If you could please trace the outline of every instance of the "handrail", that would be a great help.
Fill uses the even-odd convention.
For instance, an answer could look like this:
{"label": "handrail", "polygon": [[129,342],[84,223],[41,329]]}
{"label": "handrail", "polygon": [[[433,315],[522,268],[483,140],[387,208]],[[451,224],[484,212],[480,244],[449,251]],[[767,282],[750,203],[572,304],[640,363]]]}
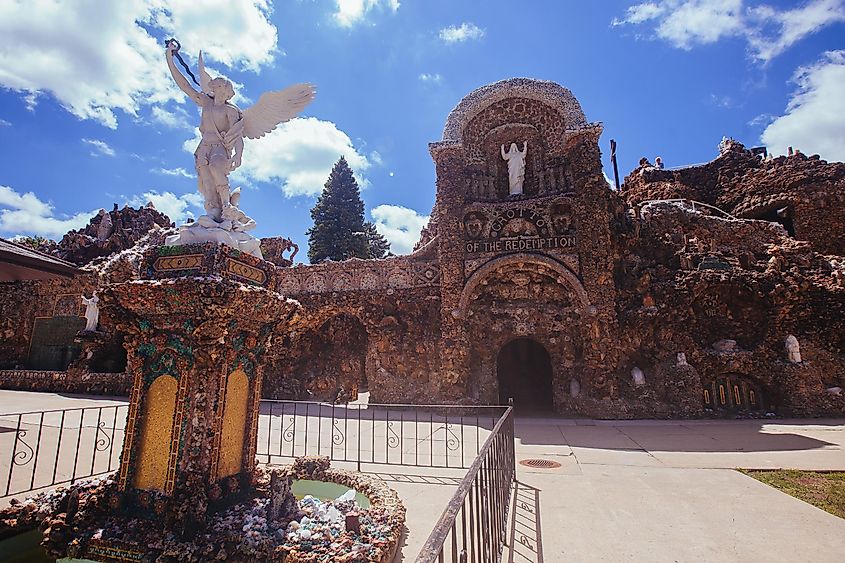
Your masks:
{"label": "handrail", "polygon": [[[455,528],[458,515],[464,505],[466,499],[475,485],[478,477],[496,440],[500,439],[505,424],[510,423],[512,431],[513,419],[513,407],[509,406],[503,415],[499,419],[446,507],[421,550],[415,563],[433,563],[437,561],[443,561],[442,551],[451,531],[453,538],[452,545],[454,550],[457,545],[456,532]],[[504,460],[510,470],[508,487],[513,481],[515,465],[512,436],[509,451],[509,459]],[[466,523],[464,518],[464,539],[466,539]],[[466,553],[462,553],[461,560],[466,561]],[[469,519],[472,523],[472,514]],[[505,500],[506,505],[510,500]],[[478,559],[481,560],[481,554]]]}
{"label": "handrail", "polygon": [[658,199],[646,200],[638,203],[638,207],[641,209],[647,205],[655,203],[682,203],[691,204],[693,211],[698,206],[714,211],[725,218],[732,221],[744,221],[744,219],[740,219],[717,207],[706,203],[686,198],[670,198],[668,199]]}

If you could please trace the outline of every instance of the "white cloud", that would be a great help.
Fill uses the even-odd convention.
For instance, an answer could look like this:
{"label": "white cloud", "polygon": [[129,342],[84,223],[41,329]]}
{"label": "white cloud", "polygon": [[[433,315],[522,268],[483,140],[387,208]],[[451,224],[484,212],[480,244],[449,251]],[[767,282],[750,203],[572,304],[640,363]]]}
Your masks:
{"label": "white cloud", "polygon": [[370,152],[369,156],[369,160],[374,164],[381,167],[384,163],[383,158],[379,152],[374,150]]}
{"label": "white cloud", "polygon": [[171,34],[176,34],[182,45],[195,57],[200,49],[207,56],[229,67],[236,67],[258,72],[262,66],[272,63],[276,52],[277,40],[277,28],[270,22],[271,0],[163,0],[163,10],[156,10],[154,20],[158,27]]}
{"label": "white cloud", "polygon": [[189,115],[182,107],[175,107],[173,111],[169,111],[162,106],[156,105],[151,108],[151,119],[156,122],[171,128],[190,128],[193,126],[188,122]]}
{"label": "white cloud", "polygon": [[466,22],[458,26],[451,26],[441,29],[439,33],[440,39],[447,43],[452,43],[461,42],[469,40],[481,39],[485,35],[485,31],[472,23]]}
{"label": "white cloud", "polygon": [[152,190],[126,200],[127,204],[133,207],[142,207],[151,201],[156,209],[166,215],[174,222],[178,225],[184,223],[187,218],[193,218],[196,216],[192,210],[196,210],[200,214],[204,213],[202,198],[199,193],[194,192],[185,194],[178,196],[171,192],[167,191],[160,193],[154,190]]}
{"label": "white cloud", "polygon": [[423,73],[419,75],[418,79],[423,82],[427,82],[438,83],[442,81],[442,76],[438,73]]}
{"label": "white cloud", "polygon": [[362,22],[370,11],[376,8],[385,8],[394,13],[398,10],[400,4],[399,0],[335,0],[336,8],[334,15],[335,21],[342,27],[351,27],[358,23]]}
{"label": "white cloud", "polygon": [[[182,100],[183,96],[174,85],[164,62],[164,46],[155,38],[178,31],[186,51],[195,55],[201,47],[214,59],[225,65],[254,70],[273,61],[276,42],[276,29],[268,20],[270,8],[267,0],[126,0],[120,2],[26,0],[0,2],[0,86],[20,92],[29,109],[34,109],[39,93],[50,93],[70,112],[82,119],[94,119],[111,128],[117,127],[116,109],[136,117],[141,107],[150,104],[162,104],[170,100]],[[225,17],[207,17],[216,11],[225,13]]]}
{"label": "white cloud", "polygon": [[151,169],[151,172],[162,175],[189,178],[195,179],[196,177],[195,173],[188,172],[185,168],[179,167],[170,169],[161,167],[163,168],[159,168]]}
{"label": "white cloud", "polygon": [[411,252],[415,244],[419,241],[421,229],[429,222],[429,216],[424,216],[411,209],[402,206],[390,205],[379,205],[370,211],[378,232],[384,236],[391,245],[391,251],[397,254],[406,254]]}
{"label": "white cloud", "polygon": [[84,138],[83,137],[82,142],[89,145],[95,149],[91,153],[92,156],[99,156],[103,155],[112,157],[116,155],[114,149],[105,142],[101,140]]}
{"label": "white cloud", "polygon": [[7,186],[0,185],[0,232],[9,233],[17,235],[36,235],[56,239],[61,238],[67,231],[85,226],[97,210],[79,213],[71,217],[59,218],[54,216],[54,209],[52,204],[41,200],[32,192],[22,194]]}
{"label": "white cloud", "polygon": [[12,123],[4,119],[0,118],[0,127],[11,126],[12,124]]}
{"label": "white cloud", "polygon": [[757,58],[764,61],[772,59],[806,36],[816,32],[828,25],[845,21],[845,8],[843,0],[815,0],[801,7],[781,12],[768,6],[762,6],[749,10],[752,18],[756,19],[758,25],[776,27],[774,34],[755,29],[749,34],[749,42]]}
{"label": "white cloud", "polygon": [[719,95],[711,93],[709,97],[710,103],[718,107],[726,109],[729,108],[734,107],[735,103],[732,97],[727,95]]}
{"label": "white cloud", "polygon": [[845,77],[845,50],[827,52],[822,59],[814,65],[799,68],[792,80],[798,84],[798,88],[787,105],[785,114],[775,119],[766,127],[760,139],[768,146],[770,152],[776,154],[785,154],[789,146],[795,147],[806,154],[818,154],[829,160],[845,161]]}
{"label": "white cloud", "polygon": [[[321,192],[332,168],[340,156],[344,156],[352,169],[361,188],[365,188],[369,184],[363,174],[371,165],[370,160],[356,149],[348,135],[331,122],[310,117],[293,119],[282,124],[263,138],[255,140],[245,139],[243,165],[230,176],[230,182],[234,188],[238,182],[268,182],[281,183],[284,194],[289,197],[298,196],[315,196]],[[184,142],[183,149],[193,153],[200,140],[199,130],[195,130],[195,137]]]}
{"label": "white cloud", "polygon": [[762,62],[768,62],[801,39],[833,23],[845,21],[845,0],[811,0],[800,7],[788,10],[780,10],[759,3],[753,6],[747,6],[745,0],[660,0],[636,4],[628,8],[624,17],[613,19],[613,26],[653,23],[655,35],[676,47],[688,50],[697,45],[711,44],[727,37],[741,37],[745,39],[752,57]]}

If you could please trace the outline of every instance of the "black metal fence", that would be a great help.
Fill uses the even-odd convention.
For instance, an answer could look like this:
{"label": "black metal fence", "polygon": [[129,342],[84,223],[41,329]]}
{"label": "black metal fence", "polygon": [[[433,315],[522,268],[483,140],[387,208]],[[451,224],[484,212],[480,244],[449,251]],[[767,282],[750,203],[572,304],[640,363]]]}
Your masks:
{"label": "black metal fence", "polygon": [[0,496],[4,497],[61,484],[70,483],[117,469],[123,440],[128,405],[103,406],[42,411],[0,415]]}
{"label": "black metal fence", "polygon": [[508,408],[495,425],[423,547],[417,559],[417,563],[465,563],[500,562],[505,544],[508,514],[515,473],[514,432],[513,408]]}
{"label": "black metal fence", "polygon": [[[313,402],[279,401],[261,401],[257,439],[257,456],[261,463],[280,463],[304,455],[324,455],[337,462],[349,462],[360,470],[364,465],[376,470],[381,465],[467,469],[473,463],[507,407],[404,405],[335,405]],[[0,414],[0,498],[73,482],[117,470],[124,437],[128,404],[9,414]]]}
{"label": "black metal fence", "polygon": [[260,460],[270,463],[305,455],[322,455],[330,457],[333,461],[354,463],[359,471],[365,465],[389,465],[467,469],[478,455],[482,446],[506,407],[494,406],[416,405],[397,404],[341,405],[295,401],[262,401],[259,421],[257,454]]}

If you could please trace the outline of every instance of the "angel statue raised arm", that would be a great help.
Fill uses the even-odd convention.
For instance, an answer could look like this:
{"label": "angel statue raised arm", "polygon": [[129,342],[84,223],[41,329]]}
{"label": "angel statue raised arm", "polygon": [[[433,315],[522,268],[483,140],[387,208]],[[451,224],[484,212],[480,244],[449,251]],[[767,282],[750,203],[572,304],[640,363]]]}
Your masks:
{"label": "angel statue raised arm", "polygon": [[229,209],[237,206],[238,197],[232,198],[228,175],[242,164],[244,138],[257,139],[272,131],[280,124],[296,116],[315,98],[315,88],[309,84],[297,84],[280,91],[267,92],[261,95],[257,103],[243,111],[230,102],[235,93],[231,82],[223,77],[213,78],[206,72],[201,52],[198,59],[201,91],[196,91],[174,63],[174,53],[178,58],[179,44],[174,38],[166,41],[166,60],[173,79],[182,91],[201,108],[200,126],[201,140],[195,152],[195,161],[199,191],[203,198],[206,215],[201,216],[195,223],[182,226],[178,234],[168,237],[166,242],[171,245],[207,242],[220,242],[261,257],[256,239],[244,233],[241,226],[255,222],[240,211]]}

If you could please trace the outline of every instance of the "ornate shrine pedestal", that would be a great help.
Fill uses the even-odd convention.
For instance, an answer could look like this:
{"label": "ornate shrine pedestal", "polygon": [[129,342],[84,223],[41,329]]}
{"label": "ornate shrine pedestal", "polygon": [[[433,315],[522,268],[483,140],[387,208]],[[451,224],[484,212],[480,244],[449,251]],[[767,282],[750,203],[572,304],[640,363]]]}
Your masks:
{"label": "ornate shrine pedestal", "polygon": [[120,512],[156,518],[184,533],[203,526],[209,508],[250,488],[254,477],[257,424],[262,378],[262,356],[272,329],[293,319],[300,305],[272,291],[273,265],[218,244],[203,245],[155,248],[146,255],[143,271],[148,279],[109,286],[103,293],[102,302],[105,312],[114,318],[117,330],[124,333],[128,356],[128,368],[134,379],[117,486]]}

